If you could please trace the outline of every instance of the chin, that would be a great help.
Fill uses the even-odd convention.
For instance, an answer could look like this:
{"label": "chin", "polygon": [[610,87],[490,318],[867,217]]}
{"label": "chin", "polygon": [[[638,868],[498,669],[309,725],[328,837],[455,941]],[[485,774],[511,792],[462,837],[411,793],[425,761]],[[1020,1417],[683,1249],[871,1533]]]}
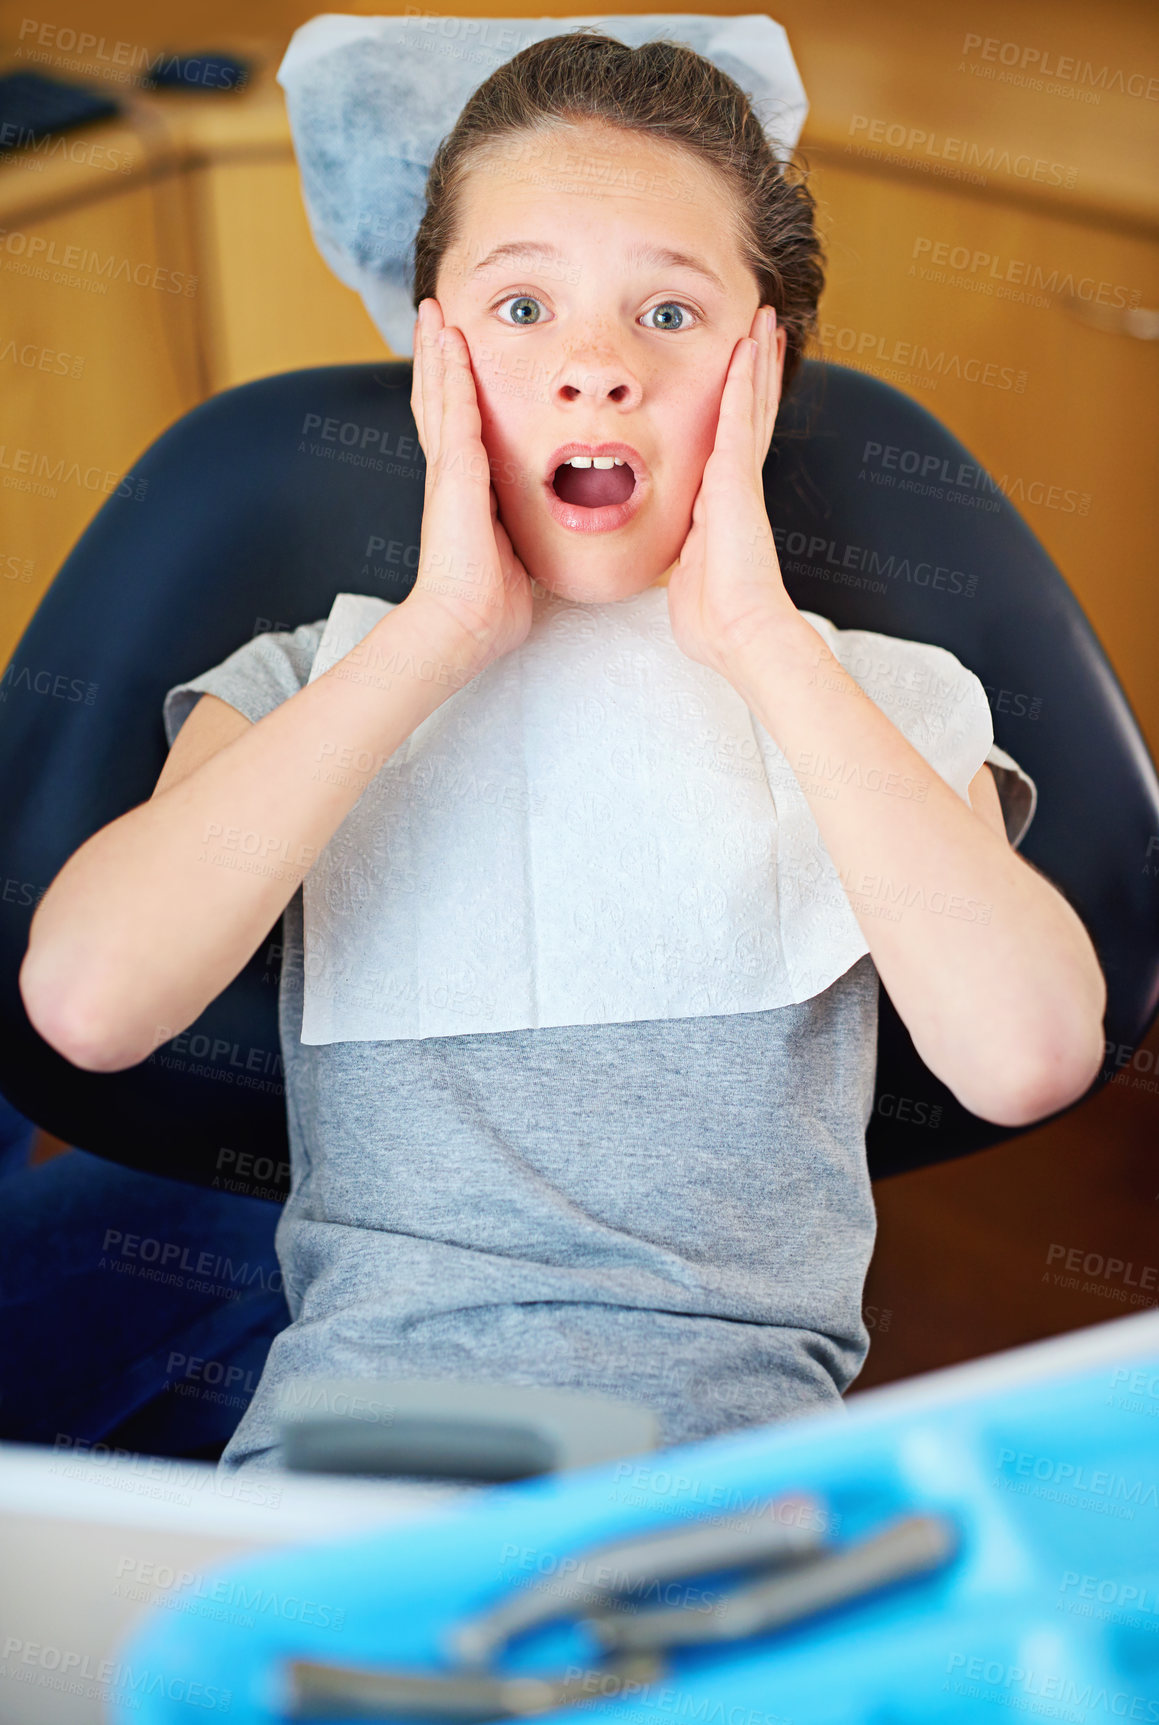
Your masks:
{"label": "chin", "polygon": [[634,575],[618,574],[614,571],[577,571],[574,567],[569,570],[534,572],[533,578],[537,586],[564,600],[578,604],[608,603],[628,599],[651,587],[664,572],[661,567],[654,575],[640,576],[638,572]]}
{"label": "chin", "polygon": [[525,538],[504,521],[514,550],[536,586],[575,604],[607,603],[627,599],[662,581],[670,569],[675,551],[665,557],[638,547],[545,542],[542,534],[532,533]]}

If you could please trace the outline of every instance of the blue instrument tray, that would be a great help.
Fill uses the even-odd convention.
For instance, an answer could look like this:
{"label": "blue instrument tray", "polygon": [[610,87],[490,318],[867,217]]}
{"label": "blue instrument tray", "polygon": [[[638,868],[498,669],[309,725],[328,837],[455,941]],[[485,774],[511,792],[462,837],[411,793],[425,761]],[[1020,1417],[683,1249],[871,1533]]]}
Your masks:
{"label": "blue instrument tray", "polygon": [[[578,1471],[470,1492],[420,1519],[353,1539],[291,1548],[223,1565],[146,1618],[122,1653],[111,1687],[115,1725],[160,1725],[226,1710],[234,1725],[275,1725],[286,1717],[289,1660],[445,1674],[455,1668],[447,1647],[454,1627],[535,1582],[568,1576],[591,1546],[709,1518],[750,1517],[773,1499],[800,1490],[824,1500],[827,1543],[843,1546],[904,1515],[941,1514],[956,1528],[958,1549],[948,1564],[788,1627],[727,1645],[672,1650],[663,1678],[538,1716],[555,1724],[611,1718],[628,1725],[947,1725],[989,1717],[984,1704],[1055,1718],[1159,1721],[1159,1314],[1150,1312],[856,1397],[842,1410]],[[541,1626],[507,1648],[493,1669],[530,1674],[598,1667],[600,1653],[581,1625],[565,1621]]]}

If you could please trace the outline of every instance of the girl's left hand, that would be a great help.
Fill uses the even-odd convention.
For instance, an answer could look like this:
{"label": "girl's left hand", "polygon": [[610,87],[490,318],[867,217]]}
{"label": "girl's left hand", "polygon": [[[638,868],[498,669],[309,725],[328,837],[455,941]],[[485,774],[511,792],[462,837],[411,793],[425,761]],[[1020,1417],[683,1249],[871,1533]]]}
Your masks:
{"label": "girl's left hand", "polygon": [[797,612],[784,587],[764,499],[762,474],[779,406],[786,340],[772,307],[759,307],[749,337],[740,339],[733,351],[721,400],[715,440],[693,508],[691,528],[668,580],[669,615],[674,638],[684,654],[724,674],[727,657],[765,627]]}

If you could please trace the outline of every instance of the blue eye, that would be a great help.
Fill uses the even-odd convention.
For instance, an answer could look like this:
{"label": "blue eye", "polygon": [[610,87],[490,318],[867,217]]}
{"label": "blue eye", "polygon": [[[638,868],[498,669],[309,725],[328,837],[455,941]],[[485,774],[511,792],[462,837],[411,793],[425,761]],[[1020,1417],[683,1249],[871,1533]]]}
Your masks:
{"label": "blue eye", "polygon": [[[651,308],[651,312],[659,312],[668,313],[673,309],[683,314],[692,309],[682,302],[668,301]],[[678,331],[684,328],[684,318],[681,314],[681,319],[679,323],[659,326],[654,325],[653,328],[663,328]],[[651,314],[646,312],[645,316]]]}
{"label": "blue eye", "polygon": [[[542,307],[542,302],[530,294],[517,294],[508,296],[491,309],[499,312],[503,306],[512,306],[514,321],[508,327],[532,327],[542,319],[537,315],[524,315],[518,308]],[[669,319],[674,311],[679,315],[679,321],[649,326],[658,332],[680,332],[685,326],[685,314],[691,312],[694,317],[699,317],[692,308],[683,302],[667,301],[654,306],[644,316],[663,312]]]}
{"label": "blue eye", "polygon": [[[527,294],[512,295],[507,299],[500,302],[494,309],[498,311],[502,305],[512,304],[519,306],[538,306],[542,304],[534,296]],[[515,327],[523,326],[527,327],[539,321],[538,317],[519,317]]]}

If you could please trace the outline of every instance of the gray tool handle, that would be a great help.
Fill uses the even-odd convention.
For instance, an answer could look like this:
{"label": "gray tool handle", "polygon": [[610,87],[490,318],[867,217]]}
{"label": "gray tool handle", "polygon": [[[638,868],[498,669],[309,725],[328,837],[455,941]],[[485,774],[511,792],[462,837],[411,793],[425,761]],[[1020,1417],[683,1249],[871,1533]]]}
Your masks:
{"label": "gray tool handle", "polygon": [[572,1677],[505,1676],[480,1673],[430,1676],[426,1674],[336,1667],[308,1661],[292,1661],[289,1667],[288,1717],[295,1720],[382,1720],[425,1718],[455,1721],[464,1725],[532,1716],[587,1700],[613,1697],[629,1684],[634,1688],[653,1682],[665,1673],[656,1657],[638,1656]]}
{"label": "gray tool handle", "polygon": [[628,1613],[591,1615],[589,1624],[605,1648],[619,1652],[688,1646],[738,1639],[779,1628],[898,1581],[943,1565],[954,1553],[957,1542],[956,1530],[939,1515],[919,1515],[904,1518],[862,1541],[818,1555],[782,1574],[773,1574],[731,1591],[708,1612],[681,1606]]}
{"label": "gray tool handle", "polygon": [[458,1627],[449,1638],[449,1650],[462,1664],[483,1665],[515,1635],[561,1617],[580,1615],[590,1606],[606,1603],[610,1595],[628,1596],[643,1587],[723,1570],[794,1563],[819,1551],[825,1510],[821,1500],[807,1493],[791,1493],[762,1505],[760,1514],[698,1522],[692,1526],[650,1530],[584,1552],[565,1572],[519,1590],[488,1612]]}
{"label": "gray tool handle", "polygon": [[584,1392],[503,1383],[448,1380],[295,1379],[282,1387],[278,1407],[285,1467],[298,1471],[496,1482],[595,1465],[655,1449],[659,1433],[657,1416],[648,1408]]}
{"label": "gray tool handle", "polygon": [[[811,1552],[770,1550],[774,1572],[722,1594],[720,1606],[707,1613],[685,1606],[612,1615],[598,1609],[576,1614],[612,1654],[602,1669],[542,1678],[510,1677],[484,1670],[429,1674],[386,1669],[377,1671],[298,1661],[291,1662],[290,1718],[353,1719],[438,1718],[459,1723],[527,1716],[621,1693],[627,1684],[646,1684],[666,1675],[662,1655],[671,1648],[715,1642],[733,1642],[777,1629],[943,1565],[957,1551],[958,1530],[946,1517],[935,1514],[907,1516],[846,1547]],[[717,1564],[723,1552],[737,1551],[717,1526],[658,1538],[660,1570],[685,1575],[695,1553]],[[635,1575],[643,1574],[646,1540],[644,1536],[617,1547]],[[492,1652],[506,1639],[495,1635],[500,1616],[496,1612],[474,1624],[483,1627]],[[514,1626],[505,1618],[507,1632],[550,1620],[543,1609]],[[613,1602],[605,1591],[600,1600],[605,1608]]]}

